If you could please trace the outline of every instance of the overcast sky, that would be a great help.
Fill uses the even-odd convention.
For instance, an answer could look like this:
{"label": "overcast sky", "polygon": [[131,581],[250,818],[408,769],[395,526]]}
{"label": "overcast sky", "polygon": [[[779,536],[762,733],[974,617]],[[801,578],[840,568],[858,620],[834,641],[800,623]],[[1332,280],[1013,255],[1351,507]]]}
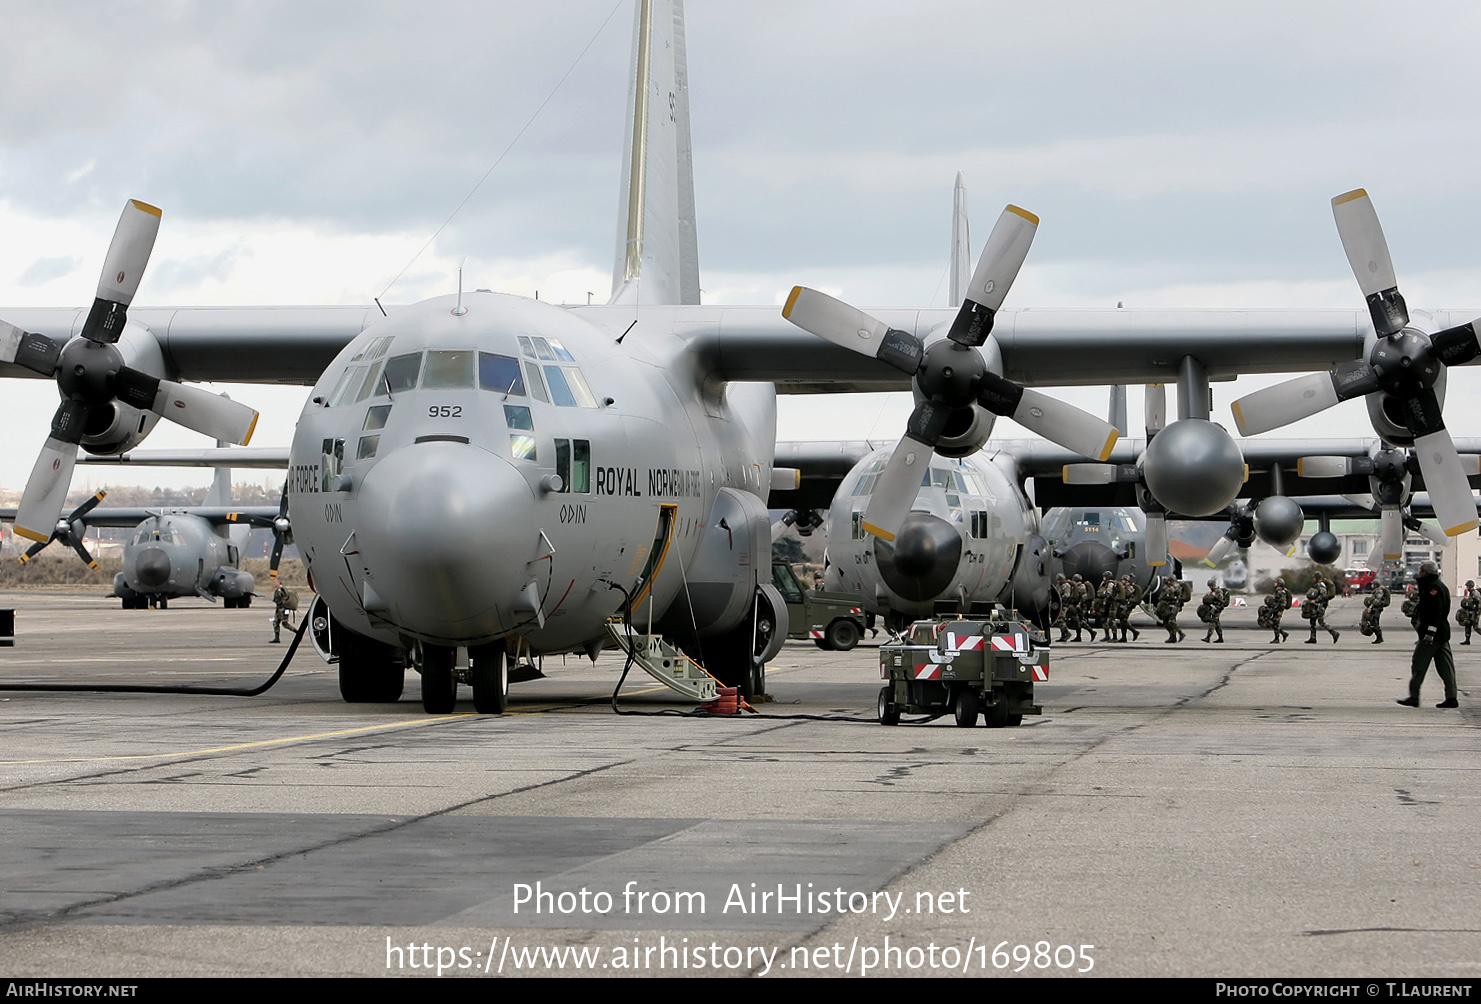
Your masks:
{"label": "overcast sky", "polygon": [[[1360,185],[1373,195],[1411,306],[1481,308],[1480,110],[1471,54],[1481,48],[1481,8],[1471,3],[1241,3],[792,3],[690,4],[688,34],[702,284],[707,302],[777,303],[796,282],[828,289],[862,305],[945,305],[952,179],[963,170],[970,190],[976,251],[1004,202],[1029,207],[1043,222],[1009,306],[1362,306],[1331,221],[1330,197]],[[87,305],[123,200],[139,197],[164,208],[160,238],[136,302],[149,305],[407,302],[454,289],[456,265],[466,257],[467,285],[578,303],[609,295],[632,26],[632,0],[531,3],[3,3],[0,72],[0,306]],[[909,409],[908,395],[784,402],[782,438],[897,438]],[[37,381],[0,385],[0,486],[23,484],[56,407],[56,390]],[[286,443],[305,394],[297,390],[228,387],[264,413],[254,444]],[[1481,435],[1477,372],[1456,375],[1446,416],[1456,435]],[[387,286],[550,96],[549,103],[456,219],[387,293]],[[1369,434],[1361,404],[1353,401],[1294,431],[1333,435]],[[203,445],[202,437],[161,424],[147,446]],[[147,483],[204,484],[201,472],[138,472]],[[1081,390],[1068,396],[1101,412],[1105,393]],[[1219,421],[1237,391],[1216,387]],[[551,91],[590,41],[590,48],[552,98]]]}

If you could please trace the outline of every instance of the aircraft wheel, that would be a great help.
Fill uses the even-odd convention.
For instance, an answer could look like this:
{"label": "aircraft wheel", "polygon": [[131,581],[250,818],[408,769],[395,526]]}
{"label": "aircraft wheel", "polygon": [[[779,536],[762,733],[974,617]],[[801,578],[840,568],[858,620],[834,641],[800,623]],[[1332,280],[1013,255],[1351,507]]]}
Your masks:
{"label": "aircraft wheel", "polygon": [[766,691],[765,668],[764,663],[753,663],[747,676],[748,686],[745,696],[749,698],[755,698],[763,696]]}
{"label": "aircraft wheel", "polygon": [[507,708],[509,678],[507,656],[505,646],[497,643],[470,648],[469,655],[475,710],[480,714],[503,714]]}
{"label": "aircraft wheel", "polygon": [[900,712],[898,706],[893,703],[893,688],[889,685],[881,688],[878,698],[878,717],[880,724],[888,726],[898,725],[900,718]]}
{"label": "aircraft wheel", "polygon": [[404,667],[396,651],[389,645],[352,632],[335,622],[334,626],[338,659],[338,677],[341,696],[348,703],[394,703],[400,699],[404,686]]}
{"label": "aircraft wheel", "polygon": [[237,602],[237,608],[249,608],[251,605],[252,596],[248,594],[239,598]]}
{"label": "aircraft wheel", "polygon": [[860,632],[858,626],[853,620],[845,618],[837,618],[827,628],[826,635],[831,647],[838,651],[849,651],[857,645],[860,639]]}
{"label": "aircraft wheel", "polygon": [[975,691],[966,687],[957,690],[953,706],[955,724],[959,727],[972,727],[976,725],[978,714],[978,699]]}
{"label": "aircraft wheel", "polygon": [[1022,713],[1016,713],[1007,715],[1007,725],[1010,727],[1016,727],[1021,726],[1023,718]]}
{"label": "aircraft wheel", "polygon": [[456,702],[457,684],[455,675],[455,662],[456,650],[450,647],[422,644],[421,686],[422,704],[428,714],[446,714],[453,712]]}
{"label": "aircraft wheel", "polygon": [[987,707],[983,712],[987,727],[992,728],[1003,728],[1010,724],[1010,716],[1007,711],[1007,704],[1001,701]]}
{"label": "aircraft wheel", "polygon": [[168,609],[168,598],[162,595],[158,599],[157,607],[162,610],[164,609]]}

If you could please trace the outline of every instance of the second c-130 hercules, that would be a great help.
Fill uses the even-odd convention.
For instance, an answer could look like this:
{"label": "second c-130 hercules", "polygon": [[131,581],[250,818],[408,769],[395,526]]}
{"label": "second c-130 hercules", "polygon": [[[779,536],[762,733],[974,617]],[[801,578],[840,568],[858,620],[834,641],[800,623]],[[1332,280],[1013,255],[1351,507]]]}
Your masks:
{"label": "second c-130 hercules", "polygon": [[[701,306],[682,4],[637,3],[624,182],[612,295],[606,304],[565,308],[501,293],[450,294],[407,306],[144,308],[132,303],[161,215],[134,202],[120,224],[92,310],[0,308],[0,376],[56,379],[63,397],[20,504],[19,531],[45,540],[59,518],[77,447],[112,456],[137,446],[159,416],[188,419],[208,435],[245,442],[255,414],[183,384],[201,380],[296,382],[314,387],[293,435],[288,496],[295,540],[337,630],[340,690],[348,701],[398,700],[408,665],[419,669],[423,707],[438,714],[454,708],[461,674],[481,712],[505,709],[511,660],[601,649],[615,615],[673,638],[719,677],[753,694],[765,689],[764,668],[785,637],[784,608],[769,581],[767,495],[797,474],[775,457],[776,393],[914,390],[920,403],[882,468],[861,522],[865,533],[887,542],[900,536],[934,455],[955,460],[987,448],[994,415],[1010,415],[1083,461],[1107,465],[1091,476],[1110,496],[1126,489],[1159,527],[1168,513],[1205,517],[1225,511],[1244,486],[1246,456],[1209,415],[1209,382],[1251,372],[1297,372],[1355,365],[1370,394],[1394,400],[1424,447],[1423,477],[1460,510],[1439,435],[1438,393],[1398,380],[1388,347],[1399,340],[1402,358],[1449,366],[1476,353],[1459,325],[1436,336],[1387,324],[1376,333],[1358,310],[1017,310],[1003,306],[1037,220],[1013,208],[1001,216],[956,309],[857,310],[803,289],[784,308]],[[1036,386],[1170,383],[1178,384],[1178,415],[1143,448],[1118,456],[1110,424],[1032,389]],[[1012,564],[995,556],[987,571],[1047,599],[1051,568],[1025,525]]]}

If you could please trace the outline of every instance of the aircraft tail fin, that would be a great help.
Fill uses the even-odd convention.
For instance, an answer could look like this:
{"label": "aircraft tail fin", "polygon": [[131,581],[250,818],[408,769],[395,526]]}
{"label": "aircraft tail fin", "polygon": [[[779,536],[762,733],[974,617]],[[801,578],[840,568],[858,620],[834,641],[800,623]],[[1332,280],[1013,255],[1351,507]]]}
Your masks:
{"label": "aircraft tail fin", "polygon": [[973,269],[970,250],[967,197],[963,174],[958,172],[955,183],[952,225],[952,240],[950,264],[950,307],[959,308],[965,298],[965,291]]}
{"label": "aircraft tail fin", "polygon": [[682,0],[639,0],[634,35],[634,54],[628,103],[630,128],[627,135],[611,304],[699,304],[700,298],[683,6]]}

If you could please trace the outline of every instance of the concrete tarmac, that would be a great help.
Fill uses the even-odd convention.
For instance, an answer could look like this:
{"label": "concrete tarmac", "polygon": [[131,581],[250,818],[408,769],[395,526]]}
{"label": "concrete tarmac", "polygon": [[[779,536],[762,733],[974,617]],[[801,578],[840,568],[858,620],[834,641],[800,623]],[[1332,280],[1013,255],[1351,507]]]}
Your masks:
{"label": "concrete tarmac", "polygon": [[[1477,659],[1454,639],[1462,709],[1442,712],[1433,674],[1418,710],[1401,707],[1414,635],[1392,609],[1384,646],[1358,634],[1359,600],[1336,601],[1328,619],[1343,637],[1305,646],[1306,623],[1288,613],[1291,643],[1273,647],[1247,607],[1226,614],[1226,645],[1206,644],[1189,607],[1181,646],[1144,623],[1140,644],[1055,645],[1040,716],[1012,729],[957,729],[950,719],[889,729],[872,723],[879,684],[876,646],[833,654],[793,641],[770,668],[763,714],[731,720],[615,716],[607,703],[621,660],[547,659],[544,679],[513,686],[510,715],[476,716],[466,686],[454,716],[423,715],[413,673],[399,705],[344,705],[334,675],[305,644],[277,687],[259,697],[0,692],[0,976],[336,975],[748,975],[1481,976],[1481,775]],[[175,601],[167,611],[125,611],[96,594],[0,593],[17,612],[16,647],[0,649],[0,682],[252,685],[271,675],[287,645],[270,645],[270,606],[228,611],[202,601]],[[620,706],[648,712],[685,707],[647,679],[629,678]],[[797,714],[871,719],[867,723],[782,718]]]}

